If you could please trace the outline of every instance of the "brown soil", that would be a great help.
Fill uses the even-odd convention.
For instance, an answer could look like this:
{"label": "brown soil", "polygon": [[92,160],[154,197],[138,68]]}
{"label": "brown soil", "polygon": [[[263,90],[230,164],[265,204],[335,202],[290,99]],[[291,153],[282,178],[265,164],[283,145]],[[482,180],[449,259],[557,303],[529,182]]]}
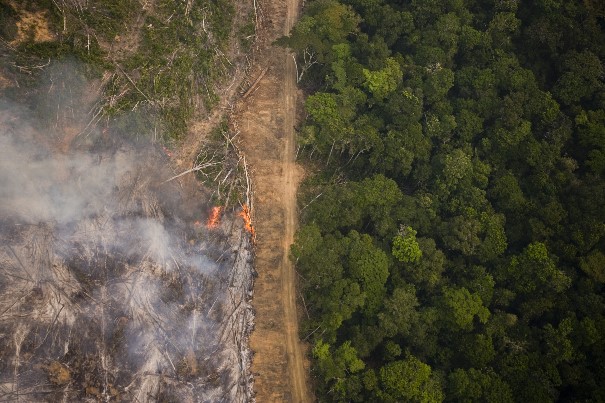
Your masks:
{"label": "brown soil", "polygon": [[14,82],[13,82],[7,78],[0,72],[0,90],[2,90],[6,88],[12,87],[14,86]]}
{"label": "brown soil", "polygon": [[70,372],[65,366],[60,363],[56,361],[52,361],[47,369],[49,379],[53,384],[58,385],[64,385],[70,382],[71,378]]}
{"label": "brown soil", "polygon": [[[289,259],[289,248],[293,241],[297,223],[296,196],[297,187],[302,175],[302,170],[295,162],[295,148],[294,129],[297,97],[295,65],[290,54],[284,49],[267,46],[259,57],[258,76],[267,66],[269,69],[250,96],[240,101],[233,120],[241,132],[241,145],[251,169],[255,202],[254,221],[256,229],[256,269],[259,275],[255,283],[253,305],[256,311],[256,326],[250,340],[251,348],[255,353],[252,365],[255,381],[256,399],[260,402],[307,402],[313,400],[308,383],[309,363],[304,354],[305,346],[299,341],[294,268]],[[263,21],[268,27],[271,41],[289,32],[297,17],[299,4],[297,0],[263,3],[263,16],[272,16]]]}
{"label": "brown soil", "polygon": [[45,11],[31,12],[21,9],[14,4],[12,4],[13,8],[19,11],[19,19],[16,23],[17,29],[17,34],[15,38],[10,44],[14,46],[31,39],[34,43],[52,41],[56,39],[56,35],[51,31],[48,18],[48,13]]}

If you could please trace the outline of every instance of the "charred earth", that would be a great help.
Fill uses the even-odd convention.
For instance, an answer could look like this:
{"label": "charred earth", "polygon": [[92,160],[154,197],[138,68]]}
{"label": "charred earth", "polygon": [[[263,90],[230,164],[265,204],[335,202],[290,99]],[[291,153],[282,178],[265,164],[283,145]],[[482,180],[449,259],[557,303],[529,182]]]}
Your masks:
{"label": "charred earth", "polygon": [[0,129],[0,287],[0,399],[10,401],[179,401],[250,401],[251,395],[247,340],[253,317],[249,303],[252,275],[250,237],[235,210],[219,210],[220,220],[204,225],[212,209],[207,195],[186,196],[176,181],[166,181],[175,175],[167,168],[166,157],[158,148],[94,141],[95,134],[101,140],[103,133],[93,133],[89,142],[65,153],[55,151],[35,123],[24,123],[15,110],[3,105]]}

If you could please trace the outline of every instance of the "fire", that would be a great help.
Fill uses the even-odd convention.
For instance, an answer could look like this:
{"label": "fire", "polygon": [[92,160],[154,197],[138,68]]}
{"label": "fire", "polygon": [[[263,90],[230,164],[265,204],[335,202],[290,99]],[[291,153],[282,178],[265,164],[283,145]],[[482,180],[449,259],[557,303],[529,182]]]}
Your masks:
{"label": "fire", "polygon": [[242,206],[242,210],[239,214],[239,215],[244,221],[244,228],[254,236],[255,233],[252,224],[251,220],[249,207],[245,204]]}
{"label": "fire", "polygon": [[214,206],[216,207],[213,207],[207,221],[206,227],[209,229],[213,229],[217,228],[220,222],[220,215],[222,211],[223,208],[219,206]]}

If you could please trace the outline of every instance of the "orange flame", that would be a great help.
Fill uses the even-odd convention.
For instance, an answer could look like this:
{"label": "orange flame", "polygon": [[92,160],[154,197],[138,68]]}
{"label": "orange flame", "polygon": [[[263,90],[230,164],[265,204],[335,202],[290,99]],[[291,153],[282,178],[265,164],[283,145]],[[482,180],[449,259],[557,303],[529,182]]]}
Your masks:
{"label": "orange flame", "polygon": [[239,215],[244,221],[244,228],[254,236],[255,233],[252,224],[251,220],[249,207],[245,204],[242,206],[242,210],[239,214]]}
{"label": "orange flame", "polygon": [[223,208],[219,206],[216,206],[212,208],[210,215],[208,218],[206,226],[209,229],[214,229],[218,227],[220,222],[220,215],[222,211]]}

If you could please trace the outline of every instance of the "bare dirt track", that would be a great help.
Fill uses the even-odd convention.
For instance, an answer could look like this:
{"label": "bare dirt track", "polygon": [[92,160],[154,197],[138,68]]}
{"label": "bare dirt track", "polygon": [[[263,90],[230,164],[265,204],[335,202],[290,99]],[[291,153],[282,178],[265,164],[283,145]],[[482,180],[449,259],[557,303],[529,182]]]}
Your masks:
{"label": "bare dirt track", "polygon": [[296,67],[290,54],[284,49],[269,46],[272,41],[283,35],[288,34],[298,15],[298,0],[281,0],[262,3],[262,21],[269,33],[265,46],[258,58],[257,75],[267,68],[267,72],[250,95],[238,103],[233,122],[241,132],[241,146],[251,168],[255,199],[254,221],[256,228],[256,269],[259,275],[255,285],[253,304],[256,311],[256,326],[250,341],[250,347],[255,353],[252,368],[255,378],[256,398],[258,402],[309,402],[313,400],[308,383],[308,362],[305,358],[303,345],[299,340],[296,301],[295,271],[289,257],[289,248],[293,241],[297,223],[296,192],[302,170],[295,164],[295,145],[294,130],[297,94],[296,83]]}

